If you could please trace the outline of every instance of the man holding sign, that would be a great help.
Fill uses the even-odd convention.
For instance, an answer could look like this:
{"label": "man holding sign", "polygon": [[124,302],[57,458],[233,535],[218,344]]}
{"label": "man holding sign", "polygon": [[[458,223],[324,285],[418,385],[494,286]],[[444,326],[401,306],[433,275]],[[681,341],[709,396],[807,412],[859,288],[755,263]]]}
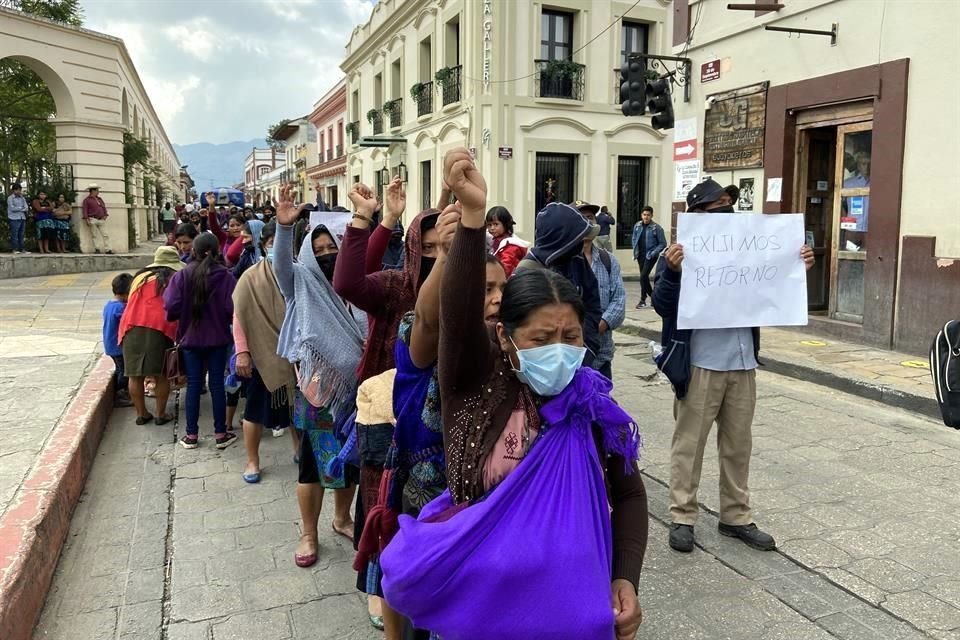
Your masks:
{"label": "man holding sign", "polygon": [[709,179],[695,186],[687,196],[688,213],[679,215],[677,226],[678,243],[665,250],[657,266],[652,304],[663,319],[663,352],[656,363],[674,385],[676,422],[671,451],[670,507],[671,515],[670,546],[677,551],[691,552],[694,545],[694,526],[698,513],[697,493],[706,441],[713,423],[717,421],[720,470],[720,534],[743,540],[747,545],[760,550],[775,550],[775,539],[753,524],[749,503],[749,466],[752,449],[752,423],[756,402],[755,374],[759,356],[759,326],[806,323],[806,272],[814,263],[813,250],[803,244],[803,221],[795,216],[734,215],[730,197],[718,183]]}

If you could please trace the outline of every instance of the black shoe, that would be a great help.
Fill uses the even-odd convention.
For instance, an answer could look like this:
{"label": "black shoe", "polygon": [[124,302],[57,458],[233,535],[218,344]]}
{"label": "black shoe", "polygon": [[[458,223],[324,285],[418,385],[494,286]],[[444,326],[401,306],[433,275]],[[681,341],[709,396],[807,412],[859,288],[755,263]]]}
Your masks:
{"label": "black shoe", "polygon": [[635,309],[642,309],[647,307],[646,301],[642,300],[636,305]]}
{"label": "black shoe", "polygon": [[670,547],[677,551],[687,553],[692,552],[694,545],[694,527],[690,525],[674,524],[670,525],[669,543]]}
{"label": "black shoe", "polygon": [[233,433],[227,432],[216,438],[215,443],[215,447],[220,450],[225,449],[237,441],[238,437]]}
{"label": "black shoe", "polygon": [[136,423],[139,427],[145,425],[154,420],[154,416],[148,413],[146,416],[138,416],[136,419]]}
{"label": "black shoe", "polygon": [[725,536],[730,537],[739,538],[748,546],[755,549],[763,551],[771,551],[776,549],[776,542],[772,536],[758,529],[757,525],[753,523],[739,526],[723,524],[722,521],[719,525],[719,533]]}

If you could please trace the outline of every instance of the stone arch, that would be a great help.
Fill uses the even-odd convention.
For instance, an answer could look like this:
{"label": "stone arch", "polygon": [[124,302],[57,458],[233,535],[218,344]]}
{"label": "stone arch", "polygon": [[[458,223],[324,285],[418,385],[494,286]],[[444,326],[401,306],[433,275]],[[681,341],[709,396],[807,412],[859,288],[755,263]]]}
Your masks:
{"label": "stone arch", "polygon": [[76,102],[71,91],[59,73],[45,63],[33,57],[18,55],[2,56],[3,60],[8,58],[22,63],[39,76],[46,86],[54,101],[57,117],[72,117],[76,115]]}
{"label": "stone arch", "polygon": [[614,137],[626,130],[636,130],[645,132],[655,136],[658,140],[662,140],[667,136],[666,132],[655,129],[645,122],[639,121],[631,121],[617,126],[603,132],[608,137]]}
{"label": "stone arch", "polygon": [[461,127],[457,122],[449,121],[440,130],[437,137],[440,141],[445,141],[449,133],[453,131],[459,132],[465,139],[467,131],[466,127]]}

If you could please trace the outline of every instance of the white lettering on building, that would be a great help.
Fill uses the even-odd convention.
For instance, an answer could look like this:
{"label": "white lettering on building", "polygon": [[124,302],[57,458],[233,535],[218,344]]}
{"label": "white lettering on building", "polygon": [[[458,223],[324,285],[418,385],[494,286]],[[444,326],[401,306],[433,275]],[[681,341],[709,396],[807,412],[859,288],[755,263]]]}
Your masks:
{"label": "white lettering on building", "polygon": [[492,10],[493,0],[484,0],[483,9],[483,79],[484,90],[489,88],[491,77],[492,45],[492,31],[493,27]]}

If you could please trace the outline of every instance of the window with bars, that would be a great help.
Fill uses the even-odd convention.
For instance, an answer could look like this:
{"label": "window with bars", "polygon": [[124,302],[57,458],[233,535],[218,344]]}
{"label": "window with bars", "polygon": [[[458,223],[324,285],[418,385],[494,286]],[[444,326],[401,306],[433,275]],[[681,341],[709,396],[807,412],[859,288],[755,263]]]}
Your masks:
{"label": "window with bars", "polygon": [[[640,219],[641,209],[647,204],[646,199],[647,177],[649,157],[619,156],[618,159],[616,220],[616,249],[632,249],[632,228]],[[666,229],[669,233],[669,223]]]}

